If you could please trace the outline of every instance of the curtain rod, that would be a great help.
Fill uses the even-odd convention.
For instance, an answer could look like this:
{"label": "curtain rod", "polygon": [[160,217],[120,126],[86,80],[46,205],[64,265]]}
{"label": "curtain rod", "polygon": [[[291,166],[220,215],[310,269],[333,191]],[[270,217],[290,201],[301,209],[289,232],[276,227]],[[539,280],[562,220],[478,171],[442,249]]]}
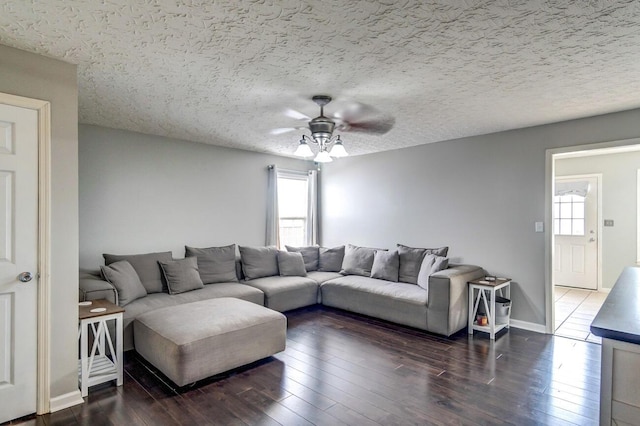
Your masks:
{"label": "curtain rod", "polygon": [[[310,171],[312,171],[316,169],[300,170],[287,169],[279,168],[279,172],[280,171],[287,173],[307,173]],[[273,164],[271,164],[267,166],[267,169],[270,170],[274,169],[277,166]],[[320,171],[319,167],[316,171]]]}

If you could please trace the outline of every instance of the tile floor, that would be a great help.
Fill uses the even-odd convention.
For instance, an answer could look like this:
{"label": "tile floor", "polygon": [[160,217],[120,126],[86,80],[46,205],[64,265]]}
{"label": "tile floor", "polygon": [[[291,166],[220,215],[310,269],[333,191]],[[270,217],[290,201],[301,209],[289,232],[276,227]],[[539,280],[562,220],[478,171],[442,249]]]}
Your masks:
{"label": "tile floor", "polygon": [[606,298],[607,293],[581,289],[556,286],[554,290],[555,304],[555,335],[564,337],[601,344],[601,338],[590,333],[589,326]]}

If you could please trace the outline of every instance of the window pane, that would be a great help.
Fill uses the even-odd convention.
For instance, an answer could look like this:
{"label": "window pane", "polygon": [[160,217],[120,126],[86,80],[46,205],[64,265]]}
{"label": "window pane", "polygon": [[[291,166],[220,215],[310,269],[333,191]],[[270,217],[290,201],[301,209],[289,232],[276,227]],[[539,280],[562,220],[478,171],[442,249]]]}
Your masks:
{"label": "window pane", "polygon": [[572,235],[577,236],[583,236],[584,234],[584,219],[574,219],[572,225]]}
{"label": "window pane", "polygon": [[571,235],[572,230],[571,225],[571,219],[560,219],[560,235]]}
{"label": "window pane", "polygon": [[571,218],[571,204],[569,203],[561,203],[560,208],[560,218],[562,219]]}
{"label": "window pane", "polygon": [[559,202],[555,202],[554,205],[554,210],[553,212],[554,218],[559,218],[560,210],[560,206]]}
{"label": "window pane", "polygon": [[584,217],[584,212],[585,206],[584,202],[576,202],[574,203],[573,204],[573,218],[578,218],[583,219]]}
{"label": "window pane", "polygon": [[279,211],[280,217],[306,217],[307,213],[307,180],[279,178],[278,181],[278,195]]}
{"label": "window pane", "polygon": [[554,219],[554,233],[555,235],[559,235],[560,233],[560,220],[558,219]]}

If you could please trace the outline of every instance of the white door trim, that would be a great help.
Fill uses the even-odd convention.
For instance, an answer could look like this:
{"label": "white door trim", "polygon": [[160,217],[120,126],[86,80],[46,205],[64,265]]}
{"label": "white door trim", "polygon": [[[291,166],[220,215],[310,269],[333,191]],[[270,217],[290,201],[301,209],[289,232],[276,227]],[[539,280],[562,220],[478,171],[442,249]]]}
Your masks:
{"label": "white door trim", "polygon": [[591,144],[549,149],[546,150],[545,167],[545,229],[549,230],[545,234],[545,297],[546,301],[545,306],[546,334],[554,334],[554,311],[553,307],[554,301],[552,277],[553,257],[552,245],[553,241],[552,196],[554,189],[555,167],[554,157],[563,154],[569,153],[588,152],[594,150],[620,147],[636,145],[640,145],[640,138],[629,139]]}
{"label": "white door trim", "polygon": [[50,340],[51,336],[50,323],[50,290],[51,286],[50,271],[50,256],[51,192],[50,165],[51,155],[51,119],[50,102],[2,93],[0,93],[0,103],[34,110],[38,112],[38,172],[39,176],[38,215],[38,267],[39,279],[37,309],[38,313],[37,348],[37,386],[36,409],[37,415],[50,412]]}

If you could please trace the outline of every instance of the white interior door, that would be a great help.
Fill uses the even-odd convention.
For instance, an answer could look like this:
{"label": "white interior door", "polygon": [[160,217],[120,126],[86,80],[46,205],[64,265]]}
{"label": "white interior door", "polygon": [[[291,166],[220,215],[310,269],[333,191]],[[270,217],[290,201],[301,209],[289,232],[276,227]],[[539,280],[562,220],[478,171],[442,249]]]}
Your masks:
{"label": "white interior door", "polygon": [[[584,177],[556,178],[556,193],[554,197],[554,232],[555,242],[553,284],[563,286],[597,290],[598,282],[598,225],[599,221],[598,208],[598,188],[599,184],[597,176]],[[559,195],[558,188],[564,189]]]}
{"label": "white interior door", "polygon": [[0,423],[36,412],[37,347],[38,229],[38,114],[35,110],[0,104]]}

